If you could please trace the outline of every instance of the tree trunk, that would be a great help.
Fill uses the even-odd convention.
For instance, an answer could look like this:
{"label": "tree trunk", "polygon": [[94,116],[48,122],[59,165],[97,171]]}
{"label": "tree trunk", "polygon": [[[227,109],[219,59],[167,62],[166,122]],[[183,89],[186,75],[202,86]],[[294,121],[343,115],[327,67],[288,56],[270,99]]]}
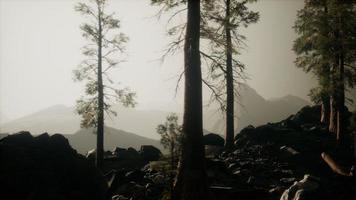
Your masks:
{"label": "tree trunk", "polygon": [[338,144],[340,144],[344,142],[345,126],[345,94],[344,75],[344,57],[342,52],[339,59],[339,75],[338,86],[339,84],[338,91],[337,110],[337,138]]}
{"label": "tree trunk", "polygon": [[225,18],[227,22],[225,26],[226,38],[226,81],[227,88],[226,117],[226,142],[225,146],[226,150],[231,150],[233,146],[234,134],[234,83],[232,65],[232,44],[231,37],[230,16],[230,0],[226,0],[226,14]]}
{"label": "tree trunk", "polygon": [[185,85],[184,107],[183,128],[183,133],[182,152],[178,170],[177,178],[174,187],[174,200],[188,200],[207,199],[207,179],[205,167],[205,155],[203,143],[202,118],[202,85],[201,66],[199,50],[200,42],[200,0],[188,0],[188,10],[186,34],[185,38],[184,53]]}
{"label": "tree trunk", "polygon": [[337,143],[341,145],[344,141],[345,123],[344,114],[345,116],[345,90],[344,75],[345,71],[344,66],[344,57],[343,44],[342,37],[343,39],[342,24],[342,17],[340,12],[339,15],[338,20],[339,24],[336,36],[336,40],[339,41],[337,55],[338,63],[337,92],[337,128],[336,133]]}
{"label": "tree trunk", "polygon": [[[336,93],[337,88],[336,73],[337,70],[335,69],[337,68],[335,63],[334,63],[331,70],[330,77],[331,82],[330,83],[330,89],[331,87],[330,94],[330,108],[329,127],[329,132],[334,133],[336,133],[337,125],[337,120],[336,122],[337,116],[337,108],[336,103],[337,97]],[[337,59],[336,57],[335,59]]]}
{"label": "tree trunk", "polygon": [[171,194],[170,198],[172,199],[174,198],[173,194],[174,184],[174,177],[175,163],[174,158],[175,160],[175,152],[174,154],[175,150],[174,147],[175,147],[174,143],[174,139],[172,137],[171,139],[171,143],[170,147],[171,146],[170,150],[171,156],[171,164],[170,181],[170,196]]}
{"label": "tree trunk", "polygon": [[330,114],[330,97],[326,97],[328,98],[323,98],[321,104],[321,117],[320,122],[324,124],[328,125],[329,121],[328,118]]}
{"label": "tree trunk", "polygon": [[329,132],[334,133],[336,133],[336,126],[337,122],[336,121],[337,117],[336,102],[336,98],[335,94],[331,94],[330,99],[330,110],[329,127]]}
{"label": "tree trunk", "polygon": [[98,24],[99,28],[98,33],[99,31],[98,42],[98,72],[97,76],[98,82],[97,81],[98,87],[98,104],[97,123],[97,138],[96,159],[96,165],[98,168],[102,168],[103,161],[104,147],[104,100],[103,89],[102,68],[102,31],[101,10],[99,4],[98,7],[99,12],[98,17],[99,15]]}

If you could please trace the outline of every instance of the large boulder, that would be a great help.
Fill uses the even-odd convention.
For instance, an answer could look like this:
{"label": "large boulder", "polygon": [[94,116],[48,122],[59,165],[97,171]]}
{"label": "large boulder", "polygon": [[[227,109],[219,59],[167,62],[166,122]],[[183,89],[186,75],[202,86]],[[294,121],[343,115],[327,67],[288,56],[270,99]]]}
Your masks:
{"label": "large boulder", "polygon": [[299,182],[295,182],[289,189],[285,190],[280,199],[281,200],[306,200],[319,199],[316,192],[320,186],[319,185],[319,178],[314,177],[309,175],[305,175],[303,179]]}
{"label": "large boulder", "polygon": [[107,184],[104,178],[98,169],[83,156],[77,154],[75,150],[71,148],[66,138],[59,134],[52,135],[44,134],[34,137],[28,132],[19,132],[19,133],[8,136],[0,140],[0,166],[1,194],[2,199],[20,200],[25,199],[48,200],[48,199],[69,200],[85,199],[90,200],[98,200],[105,199],[105,195],[107,188]]}
{"label": "large boulder", "polygon": [[319,124],[320,122],[321,105],[317,105],[315,106],[306,106],[304,107],[293,116],[291,120],[297,124],[299,125],[306,124]]}
{"label": "large boulder", "polygon": [[122,148],[118,147],[116,147],[113,152],[114,155],[118,158],[123,160],[140,159],[140,155],[135,149],[131,147],[127,149]]}
{"label": "large boulder", "polygon": [[151,145],[142,145],[139,152],[142,157],[145,161],[158,161],[162,154],[160,150],[157,148]]}
{"label": "large boulder", "polygon": [[219,135],[213,133],[209,133],[209,134],[203,136],[203,141],[204,145],[217,146],[223,147],[225,142],[225,140]]}

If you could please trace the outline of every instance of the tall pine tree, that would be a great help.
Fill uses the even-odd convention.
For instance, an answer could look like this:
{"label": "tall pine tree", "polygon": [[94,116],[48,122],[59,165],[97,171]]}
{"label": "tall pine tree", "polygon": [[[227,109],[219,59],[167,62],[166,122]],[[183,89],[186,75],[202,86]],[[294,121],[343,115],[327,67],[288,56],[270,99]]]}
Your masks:
{"label": "tall pine tree", "polygon": [[205,82],[213,92],[212,98],[218,101],[222,110],[225,111],[226,119],[226,142],[225,146],[227,150],[231,150],[233,144],[235,127],[234,126],[235,113],[234,105],[237,92],[236,88],[239,81],[244,76],[243,72],[245,67],[237,58],[243,47],[245,36],[240,34],[242,27],[246,28],[249,24],[256,23],[259,19],[259,13],[257,12],[250,11],[246,5],[250,2],[254,2],[257,0],[220,0],[216,1],[208,1],[204,4],[203,15],[203,24],[201,28],[202,38],[207,40],[209,43],[209,53],[201,52],[202,56],[206,60],[209,67],[209,71],[208,76],[210,76],[214,83]]}
{"label": "tall pine tree", "polygon": [[85,90],[87,97],[82,97],[77,102],[77,111],[82,117],[81,127],[96,127],[97,142],[96,153],[96,164],[98,168],[102,168],[104,149],[104,111],[108,114],[116,115],[116,113],[110,109],[112,100],[123,103],[126,106],[135,106],[134,98],[136,94],[126,89],[117,89],[112,86],[114,82],[110,79],[109,74],[110,69],[116,67],[120,60],[113,58],[124,52],[124,45],[128,39],[125,35],[119,32],[120,26],[120,21],[114,18],[115,13],[107,14],[105,9],[109,0],[89,0],[89,3],[79,3],[75,6],[75,10],[91,20],[81,26],[82,34],[89,44],[84,47],[82,53],[86,58],[78,67],[74,72],[76,81],[86,81]]}
{"label": "tall pine tree", "polygon": [[298,12],[298,18],[295,25],[295,31],[299,34],[299,38],[294,42],[294,49],[298,56],[296,62],[297,66],[304,68],[307,72],[312,71],[317,75],[320,84],[319,89],[313,89],[314,99],[326,100],[329,95],[330,108],[329,111],[329,131],[336,133],[337,142],[342,143],[345,135],[346,126],[345,109],[345,92],[347,88],[352,88],[356,80],[355,77],[356,68],[355,70],[356,28],[356,14],[355,10],[356,0],[316,0],[314,1],[306,0],[304,8]]}
{"label": "tall pine tree", "polygon": [[203,129],[202,106],[202,77],[200,55],[200,25],[201,17],[200,0],[152,0],[153,4],[163,5],[166,10],[181,5],[187,5],[187,20],[184,37],[184,75],[185,79],[184,90],[184,101],[183,132],[181,156],[178,168],[178,172],[174,187],[173,196],[173,200],[187,200],[208,199],[207,180],[205,165],[205,155],[203,141]]}

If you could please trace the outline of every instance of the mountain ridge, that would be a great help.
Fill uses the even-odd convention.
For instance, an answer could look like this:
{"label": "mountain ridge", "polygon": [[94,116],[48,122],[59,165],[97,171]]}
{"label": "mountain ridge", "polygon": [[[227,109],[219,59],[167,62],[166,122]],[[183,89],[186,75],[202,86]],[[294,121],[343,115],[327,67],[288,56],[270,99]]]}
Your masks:
{"label": "mountain ridge", "polygon": [[[237,116],[236,121],[236,132],[250,124],[257,126],[268,122],[272,122],[281,120],[296,112],[302,107],[311,103],[299,97],[288,95],[282,97],[270,99],[266,99],[259,95],[257,91],[247,85],[241,85],[240,92],[238,99],[239,103],[235,104]],[[50,134],[54,133],[73,134],[80,130],[80,116],[75,113],[74,107],[58,104],[20,118],[0,125],[0,133],[12,133],[27,130],[34,134],[40,134],[46,132]],[[118,117],[107,118],[104,125],[136,134],[145,137],[159,140],[159,136],[156,132],[156,127],[165,121],[170,111],[163,111],[156,109],[145,110],[125,108],[114,104],[113,109],[118,112]],[[213,104],[209,107],[204,107],[204,129],[222,135],[225,133],[224,126],[224,115],[217,111],[217,105]],[[182,121],[182,113],[178,113],[180,121]]]}

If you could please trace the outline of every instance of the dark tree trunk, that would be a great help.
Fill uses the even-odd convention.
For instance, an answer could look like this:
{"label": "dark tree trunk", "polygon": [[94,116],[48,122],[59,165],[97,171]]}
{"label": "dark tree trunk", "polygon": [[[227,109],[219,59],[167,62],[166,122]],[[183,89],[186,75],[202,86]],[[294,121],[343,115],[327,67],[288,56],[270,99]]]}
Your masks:
{"label": "dark tree trunk", "polygon": [[173,196],[174,182],[174,178],[175,162],[175,149],[174,140],[172,137],[171,140],[170,150],[171,156],[171,164],[170,181],[170,196],[171,194],[170,198],[172,199],[174,198]]}
{"label": "dark tree trunk", "polygon": [[336,126],[337,122],[336,121],[337,117],[336,102],[336,98],[334,86],[335,84],[333,81],[333,88],[331,92],[332,94],[330,96],[330,108],[329,125],[329,132],[334,133],[336,133]]}
{"label": "dark tree trunk", "polygon": [[230,150],[233,146],[234,134],[234,82],[232,64],[232,44],[231,37],[230,16],[230,0],[226,0],[226,18],[227,24],[225,25],[226,39],[226,78],[227,92],[226,113],[226,142],[225,146],[226,150]]}
{"label": "dark tree trunk", "polygon": [[339,144],[343,143],[344,142],[345,126],[345,94],[344,75],[344,58],[343,53],[340,54],[339,63],[339,75],[338,86],[339,84],[338,91],[337,110],[337,140]]}
{"label": "dark tree trunk", "polygon": [[185,87],[184,106],[183,129],[183,133],[182,152],[178,170],[177,178],[174,187],[174,200],[190,200],[207,199],[207,180],[205,166],[205,155],[203,143],[202,118],[202,87],[201,66],[199,49],[200,43],[200,0],[188,0],[188,12],[184,51]]}
{"label": "dark tree trunk", "polygon": [[329,124],[329,120],[328,118],[330,115],[330,97],[326,97],[322,99],[321,106],[321,117],[320,122],[327,125]]}
{"label": "dark tree trunk", "polygon": [[98,98],[97,129],[97,138],[96,159],[96,165],[98,168],[102,168],[103,161],[104,147],[104,98],[103,89],[102,68],[102,24],[100,10],[100,6],[98,5],[99,14],[98,24],[99,28],[98,33],[99,31],[98,42],[98,78],[97,76],[98,82],[97,81],[98,87]]}
{"label": "dark tree trunk", "polygon": [[330,71],[330,89],[331,87],[330,94],[330,109],[329,128],[329,132],[334,133],[336,133],[337,129],[337,86],[337,76],[338,60],[338,56],[336,55],[334,59],[336,59],[335,60]]}
{"label": "dark tree trunk", "polygon": [[[322,92],[321,101],[321,117],[320,121],[321,123],[326,125],[329,126],[330,118],[331,97],[325,94],[324,95],[324,91]],[[328,91],[329,90],[331,85],[330,81],[331,79],[331,72],[330,65],[323,67],[323,72],[322,76],[327,76],[327,85],[323,87],[326,87]],[[324,3],[324,10],[325,14],[328,14],[328,8],[326,0]],[[323,85],[323,83],[320,83],[320,85]]]}
{"label": "dark tree trunk", "polygon": [[342,31],[342,13],[339,13],[338,21],[339,26],[336,32],[336,40],[338,41],[337,56],[337,64],[338,68],[337,73],[337,83],[336,81],[337,88],[336,92],[337,96],[337,120],[336,135],[337,143],[339,144],[343,144],[344,140],[345,125],[345,121],[344,117],[345,113],[345,90],[344,75],[345,71],[344,66],[344,56],[342,36],[343,32]]}

